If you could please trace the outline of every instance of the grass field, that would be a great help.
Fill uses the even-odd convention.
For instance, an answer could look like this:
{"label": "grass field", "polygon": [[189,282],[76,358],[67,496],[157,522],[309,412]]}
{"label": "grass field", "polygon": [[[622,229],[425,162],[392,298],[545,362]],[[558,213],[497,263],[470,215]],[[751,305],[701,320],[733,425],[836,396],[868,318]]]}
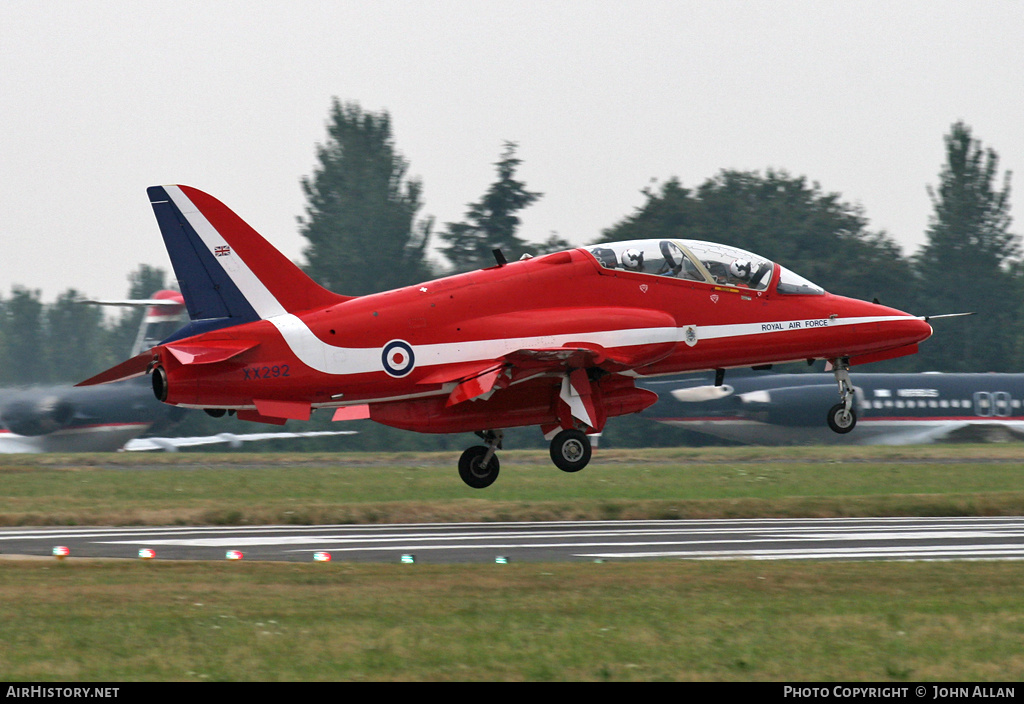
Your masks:
{"label": "grass field", "polygon": [[502,472],[496,483],[483,491],[466,487],[456,475],[457,453],[375,455],[358,453],[322,455],[229,454],[0,455],[0,525],[68,525],[301,524],[651,518],[931,515],[1024,515],[1024,449],[1012,444],[895,448],[742,448],[599,451],[590,466],[576,474],[564,474],[552,466],[546,452],[502,452]]}
{"label": "grass field", "polygon": [[[819,681],[1019,681],[1024,673],[1024,562],[651,562],[487,565],[402,565],[16,560],[0,560],[0,678],[9,681],[326,680]],[[445,521],[517,519],[799,515],[1024,515],[1024,451],[1015,446],[974,445],[953,447],[600,451],[586,471],[570,475],[551,468],[544,453],[503,453],[499,482],[482,492],[462,486],[450,455],[120,455],[0,457],[0,522],[7,525]]]}
{"label": "grass field", "polygon": [[1024,564],[1017,562],[945,563],[864,563],[665,562],[479,565],[376,565],[333,563],[48,562],[0,562],[0,679],[20,681],[230,680],[235,681],[520,681],[861,681],[1018,682],[1024,674]]}

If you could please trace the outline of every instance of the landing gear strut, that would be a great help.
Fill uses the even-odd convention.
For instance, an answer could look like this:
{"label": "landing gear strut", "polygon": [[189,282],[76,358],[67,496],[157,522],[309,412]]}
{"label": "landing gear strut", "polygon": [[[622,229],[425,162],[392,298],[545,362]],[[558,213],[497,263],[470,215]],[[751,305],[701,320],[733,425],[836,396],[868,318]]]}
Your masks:
{"label": "landing gear strut", "polygon": [[458,467],[460,476],[467,485],[473,488],[484,488],[490,486],[496,479],[499,473],[500,463],[495,453],[496,449],[501,449],[502,431],[486,431],[476,433],[485,441],[486,445],[473,446],[464,451],[459,460]]}
{"label": "landing gear strut", "polygon": [[829,426],[834,432],[842,434],[852,431],[856,424],[856,414],[853,408],[854,391],[849,378],[849,360],[844,358],[833,360],[834,373],[839,389],[841,402],[835,405],[829,410],[827,420]]}

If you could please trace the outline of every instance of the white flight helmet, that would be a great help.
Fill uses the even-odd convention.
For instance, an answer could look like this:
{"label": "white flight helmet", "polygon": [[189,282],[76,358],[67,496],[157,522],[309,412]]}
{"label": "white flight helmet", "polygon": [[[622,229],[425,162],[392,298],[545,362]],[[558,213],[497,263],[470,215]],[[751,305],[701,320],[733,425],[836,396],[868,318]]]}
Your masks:
{"label": "white flight helmet", "polygon": [[622,254],[620,258],[623,267],[632,270],[638,270],[642,267],[643,261],[643,252],[634,248],[627,248]]}
{"label": "white flight helmet", "polygon": [[729,266],[729,271],[732,276],[738,279],[745,280],[750,278],[752,270],[752,266],[750,260],[738,259],[732,262]]}

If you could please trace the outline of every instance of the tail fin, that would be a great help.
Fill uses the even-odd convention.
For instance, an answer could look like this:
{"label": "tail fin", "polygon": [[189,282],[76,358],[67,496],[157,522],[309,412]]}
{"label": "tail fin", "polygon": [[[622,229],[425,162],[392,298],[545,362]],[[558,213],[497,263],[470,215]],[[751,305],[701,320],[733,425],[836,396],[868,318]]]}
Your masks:
{"label": "tail fin", "polygon": [[173,337],[177,338],[283,314],[313,309],[349,300],[318,285],[225,205],[208,194],[188,186],[153,186],[147,191],[192,322]]}
{"label": "tail fin", "polygon": [[109,300],[87,299],[81,302],[109,306],[145,307],[145,312],[129,356],[134,357],[169,337],[187,322],[184,318],[185,308],[184,299],[179,292],[171,290],[159,290],[148,299],[129,299]]}

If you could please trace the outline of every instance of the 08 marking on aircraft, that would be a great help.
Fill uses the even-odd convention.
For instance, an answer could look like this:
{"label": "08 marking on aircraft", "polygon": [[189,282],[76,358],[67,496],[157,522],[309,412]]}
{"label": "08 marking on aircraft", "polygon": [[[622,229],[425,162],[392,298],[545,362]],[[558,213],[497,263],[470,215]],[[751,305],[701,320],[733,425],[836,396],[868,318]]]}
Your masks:
{"label": "08 marking on aircraft", "polygon": [[702,560],[732,559],[753,560],[907,560],[1024,559],[1024,517],[987,518],[742,519],[714,520],[435,524],[156,528],[0,529],[0,552],[5,554],[49,556],[53,545],[68,545],[73,557],[132,558],[143,548],[153,549],[158,559],[223,560],[227,550],[240,550],[248,560],[309,561],[316,552],[331,552],[339,560],[355,562],[396,562],[405,554],[415,554],[417,561],[436,563],[492,562],[499,555],[518,562],[669,559]]}

